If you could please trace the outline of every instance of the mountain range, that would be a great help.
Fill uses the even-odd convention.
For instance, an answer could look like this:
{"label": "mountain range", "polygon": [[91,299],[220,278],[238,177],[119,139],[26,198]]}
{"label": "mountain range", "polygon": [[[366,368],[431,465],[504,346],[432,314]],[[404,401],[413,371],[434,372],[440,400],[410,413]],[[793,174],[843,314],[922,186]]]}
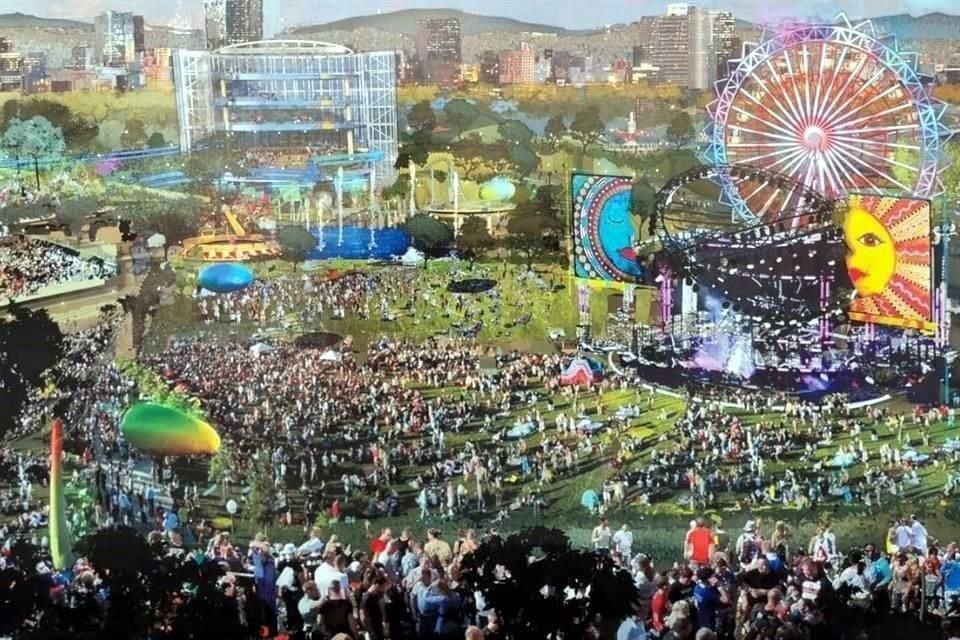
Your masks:
{"label": "mountain range", "polygon": [[73,20],[49,18],[43,18],[18,12],[12,13],[0,14],[0,28],[27,28],[60,29],[84,31],[93,31],[94,27],[93,23],[82,22]]}
{"label": "mountain range", "polygon": [[[425,18],[453,17],[460,19],[462,35],[468,36],[486,33],[518,34],[532,32],[556,35],[560,37],[581,36],[597,33],[600,29],[571,30],[545,24],[533,23],[502,17],[479,15],[456,10],[442,9],[408,9],[393,12],[348,18],[331,22],[294,27],[287,30],[287,34],[298,35],[326,32],[349,32],[364,29],[396,34],[409,38],[416,37],[419,21]],[[904,14],[877,17],[872,19],[879,33],[891,33],[905,40],[941,39],[960,40],[960,16],[938,13],[915,16]],[[94,30],[92,22],[52,18],[45,18],[19,13],[0,14],[0,29],[55,29],[86,32]],[[749,23],[738,20],[737,28],[749,28]],[[613,28],[624,28],[628,25],[617,25]]]}
{"label": "mountain range", "polygon": [[364,28],[402,34],[411,37],[416,37],[420,20],[427,18],[456,18],[460,20],[461,32],[463,36],[489,32],[508,33],[533,32],[566,35],[583,32],[572,31],[564,28],[543,24],[531,23],[509,18],[473,14],[458,10],[440,9],[407,9],[386,13],[353,17],[322,24],[304,25],[289,29],[288,33],[297,34],[321,31],[352,31]]}

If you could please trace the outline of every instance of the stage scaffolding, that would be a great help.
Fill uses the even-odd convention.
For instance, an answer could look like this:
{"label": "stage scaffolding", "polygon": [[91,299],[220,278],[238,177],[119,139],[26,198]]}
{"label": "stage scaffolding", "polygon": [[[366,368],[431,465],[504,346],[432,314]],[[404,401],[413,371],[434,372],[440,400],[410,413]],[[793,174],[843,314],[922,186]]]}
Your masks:
{"label": "stage scaffolding", "polygon": [[391,184],[395,177],[394,163],[397,153],[397,131],[395,73],[395,54],[391,52],[356,53],[342,46],[319,42],[292,40],[276,40],[233,45],[213,52],[178,50],[174,53],[174,77],[181,149],[187,153],[221,136],[238,149],[279,148],[310,150],[310,155],[332,154],[350,156],[374,152],[377,157],[373,164],[379,186]]}

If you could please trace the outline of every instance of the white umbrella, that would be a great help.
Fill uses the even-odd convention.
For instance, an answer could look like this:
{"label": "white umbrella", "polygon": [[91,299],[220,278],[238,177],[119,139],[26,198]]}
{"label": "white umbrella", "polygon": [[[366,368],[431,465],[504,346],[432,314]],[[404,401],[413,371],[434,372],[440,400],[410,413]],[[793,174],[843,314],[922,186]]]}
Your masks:
{"label": "white umbrella", "polygon": [[163,234],[155,233],[148,238],[146,242],[149,248],[163,248],[166,244],[166,238]]}
{"label": "white umbrella", "polygon": [[265,353],[270,353],[274,351],[273,347],[265,343],[257,343],[250,347],[250,352],[256,355],[264,354]]}
{"label": "white umbrella", "polygon": [[340,362],[342,358],[341,354],[332,350],[328,350],[320,355],[319,360],[327,362]]}

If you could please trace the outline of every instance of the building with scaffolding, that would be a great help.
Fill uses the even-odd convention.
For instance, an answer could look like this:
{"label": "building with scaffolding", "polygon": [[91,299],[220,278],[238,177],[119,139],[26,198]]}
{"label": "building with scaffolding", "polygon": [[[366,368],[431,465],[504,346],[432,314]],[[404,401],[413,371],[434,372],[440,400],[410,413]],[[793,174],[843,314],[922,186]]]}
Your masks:
{"label": "building with scaffolding", "polygon": [[363,158],[371,164],[379,185],[390,184],[395,176],[393,164],[397,155],[397,117],[395,52],[355,52],[343,46],[314,41],[280,40],[234,44],[213,52],[181,50],[174,51],[173,66],[181,149],[186,153],[219,140],[239,150],[305,151],[314,161],[332,157]]}

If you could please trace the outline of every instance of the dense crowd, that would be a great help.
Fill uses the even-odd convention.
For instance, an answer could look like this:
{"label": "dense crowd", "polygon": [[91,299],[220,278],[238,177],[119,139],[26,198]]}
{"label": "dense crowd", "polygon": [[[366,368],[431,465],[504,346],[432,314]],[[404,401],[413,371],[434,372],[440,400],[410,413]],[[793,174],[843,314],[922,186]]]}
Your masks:
{"label": "dense crowd", "polygon": [[[519,512],[547,514],[556,481],[601,465],[608,470],[587,506],[604,518],[590,536],[598,573],[631,575],[633,614],[565,618],[561,638],[593,638],[612,627],[618,640],[653,638],[834,638],[850,619],[859,631],[879,612],[917,610],[926,579],[941,585],[938,607],[946,611],[960,582],[955,545],[936,546],[915,517],[893,524],[882,544],[842,541],[860,548],[842,551],[828,525],[807,546],[796,543],[786,525],[750,521],[734,542],[698,519],[684,542],[684,559],[659,567],[634,544],[631,527],[607,524],[627,502],[644,505],[676,496],[697,510],[713,507],[747,511],[759,505],[813,506],[858,501],[872,507],[903,499],[921,474],[956,460],[947,443],[923,461],[916,456],[917,442],[929,449],[931,424],[952,415],[942,409],[899,415],[882,408],[851,412],[839,396],[814,404],[740,391],[721,395],[705,388],[689,392],[681,415],[669,415],[657,395],[628,372],[611,371],[589,391],[557,383],[564,357],[507,351],[490,357],[471,340],[446,336],[417,342],[383,336],[355,349],[273,341],[267,350],[252,350],[250,341],[202,337],[172,341],[140,362],[169,386],[196,399],[223,439],[224,463],[212,489],[244,502],[265,457],[271,474],[266,524],[300,528],[307,538],[240,543],[215,522],[200,500],[205,491],[174,459],[145,462],[118,433],[121,412],[141,397],[135,381],[105,357],[116,319],[69,338],[65,358],[50,376],[70,383],[38,390],[18,438],[48,419],[43,409],[70,394],[65,416],[72,485],[89,499],[71,504],[68,517],[76,533],[129,525],[178,568],[214,563],[217,627],[230,637],[285,634],[299,638],[429,638],[516,638],[516,618],[498,618],[503,602],[479,587],[468,560]],[[342,319],[445,313],[466,322],[496,322],[503,303],[490,293],[483,303],[420,283],[419,273],[400,269],[320,278],[265,280],[234,294],[195,299],[198,321],[278,326],[294,316],[305,326]],[[6,448],[0,462],[15,481],[0,499],[8,520],[3,537],[30,537],[46,524],[48,509],[33,496],[47,476],[44,457]],[[85,556],[66,574],[53,574],[64,590],[52,606],[71,609],[87,594],[94,620],[110,609],[110,576]],[[199,596],[196,584],[187,582],[155,603],[154,637],[176,637],[177,618]],[[656,440],[641,441],[631,425],[650,414],[676,427]],[[316,523],[365,521],[369,537],[341,540]],[[374,532],[376,518],[406,514],[410,528]],[[446,534],[437,528],[469,518],[488,531]],[[560,600],[590,600],[590,590],[581,584]],[[618,406],[604,406],[603,392],[620,389]],[[865,464],[864,477],[851,480],[847,467]],[[409,300],[414,296],[430,298],[418,314]],[[882,438],[885,444],[872,459],[867,446]],[[8,542],[3,565],[17,564]],[[951,476],[944,492],[954,491],[960,480]]]}
{"label": "dense crowd", "polygon": [[82,259],[75,251],[42,240],[19,237],[9,237],[0,241],[0,297],[15,298],[32,295],[45,287],[65,282],[104,279],[111,277],[116,274],[116,268],[102,261]]}

